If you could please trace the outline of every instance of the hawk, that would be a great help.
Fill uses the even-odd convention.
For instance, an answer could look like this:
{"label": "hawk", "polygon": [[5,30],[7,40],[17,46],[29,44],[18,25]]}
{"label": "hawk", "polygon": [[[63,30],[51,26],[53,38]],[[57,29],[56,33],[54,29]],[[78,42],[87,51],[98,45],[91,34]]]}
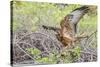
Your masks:
{"label": "hawk", "polygon": [[60,22],[60,28],[51,27],[43,25],[43,28],[56,31],[58,33],[56,35],[58,40],[63,44],[63,46],[71,45],[72,43],[76,41],[78,37],[75,37],[75,35],[77,32],[77,25],[81,18],[88,12],[89,8],[88,6],[84,6],[77,8],[63,18]]}

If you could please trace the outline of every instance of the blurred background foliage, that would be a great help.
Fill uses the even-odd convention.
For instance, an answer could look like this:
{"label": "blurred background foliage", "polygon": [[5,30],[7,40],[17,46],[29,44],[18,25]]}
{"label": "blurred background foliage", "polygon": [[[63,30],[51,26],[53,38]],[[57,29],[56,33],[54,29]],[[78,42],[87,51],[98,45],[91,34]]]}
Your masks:
{"label": "blurred background foliage", "polygon": [[[82,6],[78,4],[65,4],[59,3],[61,4],[53,3],[45,3],[29,2],[17,1],[13,1],[12,7],[13,9],[12,8],[13,12],[13,29],[14,31],[18,30],[25,29],[29,31],[35,31],[38,27],[38,26],[42,24],[51,26],[59,27],[60,23],[60,22],[64,17],[65,16],[69,13],[76,8]],[[97,16],[95,15],[97,14],[96,11],[96,7],[94,6],[92,7],[90,8],[92,8],[90,12],[89,10],[89,13],[84,16],[81,20],[79,24],[80,29],[84,31],[85,29],[85,32],[87,28],[94,28],[90,30],[96,29]]]}

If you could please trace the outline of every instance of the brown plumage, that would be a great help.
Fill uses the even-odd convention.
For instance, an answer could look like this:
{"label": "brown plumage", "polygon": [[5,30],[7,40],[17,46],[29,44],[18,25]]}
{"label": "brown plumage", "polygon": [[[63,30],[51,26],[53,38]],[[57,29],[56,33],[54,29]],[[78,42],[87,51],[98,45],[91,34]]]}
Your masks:
{"label": "brown plumage", "polygon": [[64,47],[72,45],[72,43],[76,42],[77,41],[83,37],[75,37],[75,35],[77,32],[77,25],[81,18],[87,13],[89,9],[88,6],[83,6],[78,8],[77,8],[71,12],[71,13],[67,15],[61,20],[60,25],[61,28],[50,27],[44,26],[42,26],[46,29],[53,30],[57,32],[57,34],[56,35],[58,40],[62,43]]}
{"label": "brown plumage", "polygon": [[60,28],[60,33],[58,34],[57,35],[58,40],[64,45],[62,46],[67,46],[72,44],[75,40],[73,35],[71,26],[70,25],[70,19],[69,21],[70,16],[65,16],[64,19],[60,22],[61,30]]}

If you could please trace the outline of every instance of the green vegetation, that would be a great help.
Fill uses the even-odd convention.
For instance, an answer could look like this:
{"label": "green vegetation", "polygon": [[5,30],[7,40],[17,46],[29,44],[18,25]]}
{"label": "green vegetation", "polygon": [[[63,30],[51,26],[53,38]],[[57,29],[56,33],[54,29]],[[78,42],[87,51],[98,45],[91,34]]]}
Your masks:
{"label": "green vegetation", "polygon": [[[61,5],[60,7],[59,5],[52,3],[54,4],[50,3],[44,3],[30,2],[26,2],[14,1],[13,8],[13,14],[14,12],[13,19],[13,23],[14,27],[13,25],[14,28],[13,28],[15,32],[17,29],[21,29],[25,27],[23,26],[26,26],[26,29],[33,31],[36,30],[37,26],[41,24],[50,25],[50,26],[54,26],[58,27],[61,20],[61,19],[69,13],[76,8],[82,6],[80,5],[74,5],[72,4],[67,6],[67,5],[65,6]],[[89,27],[90,28],[96,29],[96,24],[97,20],[96,13],[93,13],[93,10],[92,12],[92,14],[90,10],[90,14],[85,15],[83,19],[82,18],[79,24],[80,28],[80,30],[86,30],[85,28]]]}
{"label": "green vegetation", "polygon": [[33,55],[33,59],[36,59],[34,61],[39,64],[55,64],[59,61],[61,60],[63,61],[59,63],[68,63],[73,62],[73,61],[78,59],[80,56],[80,49],[81,48],[77,47],[75,48],[71,51],[66,52],[68,53],[64,52],[63,52],[60,54],[49,53],[49,54],[48,58],[46,55],[46,57],[42,57],[40,56],[41,52],[41,51],[35,48],[36,49],[30,48],[26,49],[26,50],[29,54]]}
{"label": "green vegetation", "polygon": [[69,12],[76,8],[80,6],[81,5],[75,5],[65,6],[63,9],[62,6],[56,5],[57,4],[47,3],[39,3],[35,2],[37,3],[33,2],[25,2],[15,1],[13,5],[13,13],[14,13],[13,17],[14,31],[16,31],[16,29],[21,29],[25,26],[26,26],[28,30],[34,31],[37,27],[36,26],[40,24],[43,24],[53,26],[59,26],[59,24],[62,18],[69,13],[71,13]]}

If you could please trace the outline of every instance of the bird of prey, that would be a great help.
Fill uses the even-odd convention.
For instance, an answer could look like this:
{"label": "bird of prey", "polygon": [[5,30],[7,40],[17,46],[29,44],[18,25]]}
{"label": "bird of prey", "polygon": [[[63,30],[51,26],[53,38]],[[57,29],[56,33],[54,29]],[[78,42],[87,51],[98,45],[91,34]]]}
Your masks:
{"label": "bird of prey", "polygon": [[44,26],[44,25],[42,26],[46,29],[47,29],[51,30],[49,29],[56,31],[57,31],[57,35],[56,35],[58,40],[65,46],[70,45],[74,42],[75,42],[77,38],[75,38],[75,35],[77,31],[77,25],[81,18],[88,12],[89,8],[88,6],[82,6],[78,8],[77,8],[65,16],[60,22],[60,28],[51,27],[49,26]]}

